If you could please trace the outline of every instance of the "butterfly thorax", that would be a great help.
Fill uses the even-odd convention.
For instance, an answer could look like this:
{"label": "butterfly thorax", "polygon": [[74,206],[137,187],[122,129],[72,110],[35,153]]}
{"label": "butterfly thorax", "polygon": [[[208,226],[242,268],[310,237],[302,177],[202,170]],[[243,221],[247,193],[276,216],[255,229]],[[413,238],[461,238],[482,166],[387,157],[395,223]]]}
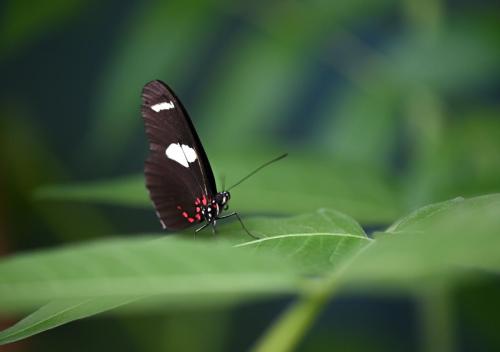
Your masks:
{"label": "butterfly thorax", "polygon": [[218,204],[215,200],[213,200],[206,206],[202,206],[201,209],[201,214],[204,220],[211,223],[211,222],[215,221],[219,214],[221,210]]}
{"label": "butterfly thorax", "polygon": [[203,219],[210,223],[214,222],[218,218],[220,213],[227,208],[228,202],[230,198],[230,193],[226,191],[220,192],[216,194],[214,198],[209,201],[206,206],[202,204],[200,208]]}

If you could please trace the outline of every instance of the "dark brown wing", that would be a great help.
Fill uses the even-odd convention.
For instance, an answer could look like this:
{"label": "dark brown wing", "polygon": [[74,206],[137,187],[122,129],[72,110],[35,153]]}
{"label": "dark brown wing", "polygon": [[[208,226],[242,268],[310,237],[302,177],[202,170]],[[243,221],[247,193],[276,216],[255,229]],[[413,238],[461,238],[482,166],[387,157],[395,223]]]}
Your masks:
{"label": "dark brown wing", "polygon": [[158,217],[164,229],[179,230],[193,225],[183,214],[184,211],[192,218],[195,213],[194,201],[197,197],[201,197],[200,193],[195,193],[197,189],[193,190],[191,178],[183,178],[180,172],[176,172],[172,168],[176,165],[170,166],[165,162],[163,154],[156,152],[152,152],[147,159],[145,163],[145,169],[146,185],[148,189]]}
{"label": "dark brown wing", "polygon": [[146,185],[163,226],[170,229],[179,229],[192,225],[182,213],[187,212],[191,218],[195,213],[195,200],[204,196],[212,197],[216,192],[215,180],[208,159],[192,123],[185,109],[173,92],[167,85],[160,81],[152,81],[145,85],[142,94],[142,103],[141,112],[145,122],[146,133],[148,137],[150,153],[145,165]]}

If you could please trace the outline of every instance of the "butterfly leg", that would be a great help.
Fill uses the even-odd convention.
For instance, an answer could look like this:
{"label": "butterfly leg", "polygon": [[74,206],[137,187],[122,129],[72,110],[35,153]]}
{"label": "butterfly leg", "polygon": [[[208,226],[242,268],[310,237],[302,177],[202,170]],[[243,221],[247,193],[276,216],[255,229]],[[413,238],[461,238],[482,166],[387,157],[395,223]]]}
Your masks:
{"label": "butterfly leg", "polygon": [[215,219],[212,223],[212,232],[215,237],[216,234],[216,221]]}
{"label": "butterfly leg", "polygon": [[260,238],[254,235],[247,229],[242,220],[237,212],[233,212],[233,213],[226,215],[218,217],[218,219],[222,219],[227,218],[234,216],[236,216],[242,227],[249,236],[255,239],[259,239]]}
{"label": "butterfly leg", "polygon": [[210,224],[208,221],[207,223],[206,223],[199,228],[195,230],[195,234],[202,230]]}

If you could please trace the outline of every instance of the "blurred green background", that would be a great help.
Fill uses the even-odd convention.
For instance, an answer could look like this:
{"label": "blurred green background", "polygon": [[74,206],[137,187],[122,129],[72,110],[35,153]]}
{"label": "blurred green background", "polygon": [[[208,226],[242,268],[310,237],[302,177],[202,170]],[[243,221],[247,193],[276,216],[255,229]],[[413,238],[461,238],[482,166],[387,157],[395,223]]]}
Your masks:
{"label": "blurred green background", "polygon": [[[0,3],[0,255],[119,234],[156,232],[160,229],[143,187],[142,168],[147,149],[139,108],[142,85],[153,79],[162,79],[175,90],[190,113],[209,156],[218,181],[223,173],[230,184],[260,163],[286,150],[291,156],[234,190],[231,206],[247,216],[258,214],[293,214],[330,206],[352,216],[369,231],[380,229],[419,206],[460,196],[500,192],[500,3],[493,1],[383,0],[375,1],[178,1],[47,1],[11,0]],[[105,317],[76,322],[9,347],[13,351],[121,349],[125,351],[244,350],[250,346],[288,301],[284,299],[218,311],[183,311],[131,317]],[[347,296],[332,302],[300,347],[303,351],[417,350],[419,313],[410,298]],[[468,288],[456,294],[459,347],[463,350],[479,350],[499,339],[495,332],[473,324],[478,297],[495,297],[499,284]],[[13,323],[8,316],[0,324]]]}

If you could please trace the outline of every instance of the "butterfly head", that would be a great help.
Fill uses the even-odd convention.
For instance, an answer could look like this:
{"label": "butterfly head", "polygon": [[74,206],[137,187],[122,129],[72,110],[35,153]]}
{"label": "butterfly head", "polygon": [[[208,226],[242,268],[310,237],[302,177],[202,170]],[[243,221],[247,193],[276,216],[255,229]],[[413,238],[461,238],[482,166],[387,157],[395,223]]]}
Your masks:
{"label": "butterfly head", "polygon": [[228,203],[231,197],[229,192],[228,191],[224,191],[216,194],[215,199],[216,203],[220,206],[219,207],[225,210],[229,209],[228,208]]}

